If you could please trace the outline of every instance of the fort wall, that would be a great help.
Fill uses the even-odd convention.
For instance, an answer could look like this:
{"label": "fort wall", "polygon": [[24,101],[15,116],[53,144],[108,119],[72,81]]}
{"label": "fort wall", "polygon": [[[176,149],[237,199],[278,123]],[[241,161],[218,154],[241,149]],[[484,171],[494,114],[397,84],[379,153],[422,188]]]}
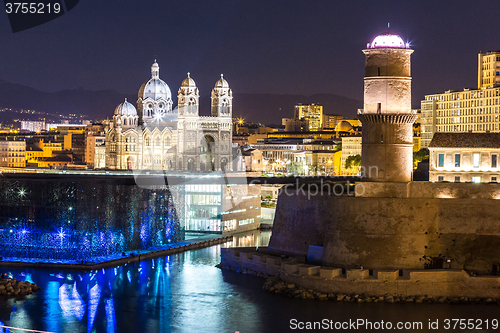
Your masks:
{"label": "fort wall", "polygon": [[221,248],[222,264],[229,268],[237,268],[241,271],[245,269],[265,274],[278,276],[284,281],[289,282],[301,287],[324,293],[363,294],[374,296],[385,295],[394,295],[438,297],[444,296],[449,297],[485,298],[500,299],[500,276],[471,276],[463,270],[446,269],[434,270],[387,270],[347,269],[304,264],[295,258],[286,259],[268,254],[261,253],[248,249],[240,250],[236,248]]}
{"label": "fort wall", "polygon": [[269,246],[269,250],[298,255],[308,255],[309,245],[323,246],[322,265],[352,268],[363,266],[368,269],[408,269],[441,268],[464,269],[484,274],[498,271],[500,259],[500,224],[498,218],[500,184],[449,184],[412,182],[408,183],[359,183],[355,186],[366,185],[363,196],[351,196],[319,195],[312,197],[303,190],[283,190],[279,197],[272,237]]}

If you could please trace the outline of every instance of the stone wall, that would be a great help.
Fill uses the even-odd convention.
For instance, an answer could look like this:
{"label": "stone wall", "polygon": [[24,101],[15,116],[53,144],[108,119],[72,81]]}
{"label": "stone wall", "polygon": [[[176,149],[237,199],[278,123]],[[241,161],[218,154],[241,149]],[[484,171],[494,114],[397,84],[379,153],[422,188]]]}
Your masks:
{"label": "stone wall", "polygon": [[285,253],[300,255],[307,255],[309,245],[323,246],[325,225],[329,220],[328,215],[333,212],[328,208],[329,196],[313,196],[314,200],[308,200],[306,192],[300,190],[294,190],[287,186],[286,190],[281,191],[278,199],[273,227],[273,233],[268,247]]}
{"label": "stone wall", "polygon": [[378,109],[378,104],[380,103],[380,109],[381,113],[411,113],[411,78],[397,77],[389,77],[379,76],[377,77],[366,77],[364,80],[364,112],[369,113],[377,113]]}
{"label": "stone wall", "polygon": [[372,114],[362,114],[357,115],[363,124],[362,145],[362,166],[367,173],[366,175],[370,180],[377,181],[406,182],[411,181],[413,165],[412,152],[413,146],[412,137],[413,133],[412,129],[412,125],[416,117],[414,114],[406,114],[392,115],[382,114],[378,115]]}
{"label": "stone wall", "polygon": [[500,184],[494,183],[485,183],[481,184],[473,183],[418,182],[396,183],[391,183],[387,182],[383,183],[369,182],[356,182],[357,189],[356,195],[362,197],[382,197],[405,198],[426,198],[469,199],[473,200],[478,199],[500,199]]}
{"label": "stone wall", "polygon": [[[499,184],[455,184],[421,183],[399,184],[401,197],[357,197],[349,196],[319,195],[312,197],[305,191],[283,191],[279,198],[272,236],[269,246],[271,250],[300,255],[307,255],[309,245],[323,246],[323,265],[352,268],[362,266],[369,269],[423,269],[427,267],[441,268],[448,267],[486,273],[493,272],[500,262],[500,224],[498,220],[499,200],[491,199],[491,193],[496,193],[500,188]],[[453,199],[441,197],[442,193],[456,193],[457,197]],[[484,186],[483,191],[476,186]]]}
{"label": "stone wall", "polygon": [[[295,258],[286,259],[270,254],[257,252],[255,249],[221,248],[222,264],[234,270],[249,270],[260,273],[278,276],[285,281],[293,283],[300,287],[324,293],[363,294],[374,296],[383,295],[394,295],[440,297],[495,298],[500,298],[500,276],[471,276],[462,270],[447,269],[425,270],[385,270],[347,269],[306,264]],[[258,250],[265,251],[264,247]]]}
{"label": "stone wall", "polygon": [[365,55],[365,77],[388,76],[411,77],[411,66],[410,57],[414,50],[408,49],[380,48],[375,48],[373,49],[362,50]]}

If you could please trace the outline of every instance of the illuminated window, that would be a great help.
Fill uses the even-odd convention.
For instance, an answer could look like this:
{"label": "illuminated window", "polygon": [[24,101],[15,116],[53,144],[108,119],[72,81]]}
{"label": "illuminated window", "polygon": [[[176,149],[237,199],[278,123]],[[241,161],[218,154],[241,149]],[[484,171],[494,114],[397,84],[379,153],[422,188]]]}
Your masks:
{"label": "illuminated window", "polygon": [[471,177],[472,182],[476,183],[480,183],[481,181],[479,176],[475,176],[477,177]]}
{"label": "illuminated window", "polygon": [[478,168],[479,167],[480,155],[479,153],[474,153],[473,156],[473,166],[474,168]]}
{"label": "illuminated window", "polygon": [[438,154],[438,167],[443,167],[444,165],[444,154]]}
{"label": "illuminated window", "polygon": [[252,218],[249,219],[241,220],[237,223],[240,225],[244,225],[254,223],[254,219]]}
{"label": "illuminated window", "polygon": [[460,154],[455,154],[455,167],[458,167],[456,168],[460,167]]}

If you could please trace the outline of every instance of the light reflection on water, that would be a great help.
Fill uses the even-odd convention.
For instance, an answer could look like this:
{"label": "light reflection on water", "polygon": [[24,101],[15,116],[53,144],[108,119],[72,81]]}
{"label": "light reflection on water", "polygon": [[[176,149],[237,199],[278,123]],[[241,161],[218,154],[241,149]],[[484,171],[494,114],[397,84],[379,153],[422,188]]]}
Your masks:
{"label": "light reflection on water", "polygon": [[[243,313],[257,315],[257,311],[252,303],[244,302],[238,286],[225,279],[225,275],[234,273],[222,272],[214,266],[220,262],[220,245],[107,269],[89,272],[83,272],[36,269],[3,269],[16,279],[33,281],[43,288],[40,292],[15,300],[0,300],[0,321],[9,326],[57,332],[173,332],[220,332],[226,317],[238,309]],[[231,244],[242,246],[267,246],[270,236],[270,232],[253,231],[235,236]],[[250,277],[253,292],[259,291],[263,280]],[[237,321],[229,325],[237,325]]]}
{"label": "light reflection on water", "polygon": [[[303,321],[319,321],[325,318],[342,321],[361,318],[396,322],[401,320],[420,321],[427,325],[429,319],[460,318],[496,318],[499,306],[430,304],[367,304],[327,302],[289,298],[278,295],[267,294],[261,291],[263,279],[218,269],[214,266],[220,262],[220,245],[122,266],[90,272],[5,269],[18,279],[31,279],[43,288],[39,293],[16,300],[0,300],[0,321],[10,326],[57,332],[205,332],[251,333],[256,332],[290,332],[289,320],[293,318]],[[234,238],[233,245],[266,246],[271,232],[254,231]]]}

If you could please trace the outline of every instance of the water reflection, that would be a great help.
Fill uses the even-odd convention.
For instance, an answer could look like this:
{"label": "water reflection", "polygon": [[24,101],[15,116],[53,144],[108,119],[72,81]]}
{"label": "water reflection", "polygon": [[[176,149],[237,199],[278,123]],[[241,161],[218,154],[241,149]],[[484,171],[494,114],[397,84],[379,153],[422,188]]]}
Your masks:
{"label": "water reflection", "polygon": [[[5,325],[23,328],[43,330],[51,332],[136,332],[141,330],[147,332],[164,332],[177,331],[190,332],[199,331],[201,322],[208,331],[217,331],[225,317],[232,311],[238,298],[238,290],[225,280],[221,271],[214,267],[220,260],[220,245],[212,247],[144,261],[137,263],[89,272],[7,269],[8,274],[16,279],[33,281],[42,287],[42,292],[16,299],[0,300],[0,319]],[[254,231],[235,236],[232,244],[253,246],[258,245],[267,245],[271,233]],[[242,305],[251,314],[257,310],[248,305]]]}
{"label": "water reflection", "polygon": [[[291,332],[290,319],[295,318],[301,321],[319,321],[325,318],[340,321],[359,318],[397,322],[401,320],[421,321],[427,323],[429,319],[460,318],[495,319],[499,308],[495,305],[402,304],[368,304],[325,302],[290,298],[262,292],[263,279],[251,276],[220,270],[214,267],[220,260],[220,245],[141,262],[92,272],[4,269],[17,279],[32,280],[43,288],[40,292],[17,299],[0,299],[0,321],[9,326],[55,332],[178,332],[183,333],[210,332]],[[253,232],[233,238],[234,245],[265,246],[271,232]]]}
{"label": "water reflection", "polygon": [[238,234],[233,237],[233,240],[222,245],[222,247],[253,247],[268,246],[271,235],[271,232],[269,231],[252,230],[247,232]]}

